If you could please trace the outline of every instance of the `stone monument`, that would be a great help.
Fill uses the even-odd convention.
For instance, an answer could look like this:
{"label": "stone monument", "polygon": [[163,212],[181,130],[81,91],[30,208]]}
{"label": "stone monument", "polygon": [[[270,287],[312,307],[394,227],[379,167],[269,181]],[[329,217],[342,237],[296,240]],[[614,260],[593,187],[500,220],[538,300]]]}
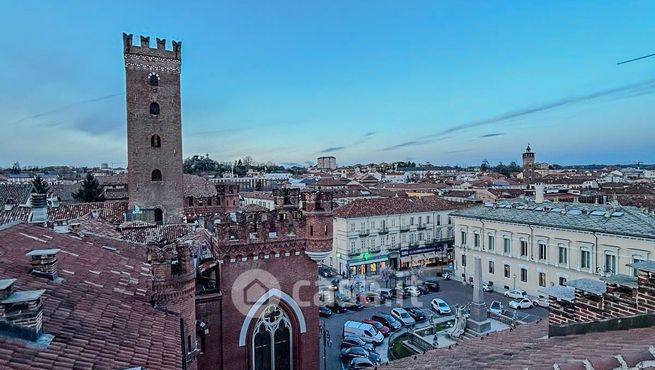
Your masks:
{"label": "stone monument", "polygon": [[491,324],[487,317],[487,310],[483,295],[482,284],[482,269],[481,258],[478,256],[474,256],[474,275],[473,300],[470,306],[470,315],[467,321],[467,328],[469,328],[473,331],[480,334],[491,330]]}

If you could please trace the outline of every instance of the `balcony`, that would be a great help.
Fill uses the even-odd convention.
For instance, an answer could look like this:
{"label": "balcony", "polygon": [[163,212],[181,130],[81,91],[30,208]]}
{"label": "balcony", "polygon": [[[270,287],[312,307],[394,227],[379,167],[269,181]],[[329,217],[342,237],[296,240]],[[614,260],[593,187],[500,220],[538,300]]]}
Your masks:
{"label": "balcony", "polygon": [[359,236],[361,237],[365,237],[369,235],[370,235],[370,230],[366,229],[367,230],[360,230],[359,232]]}
{"label": "balcony", "polygon": [[393,251],[398,250],[400,249],[400,245],[399,244],[392,246],[388,246],[387,249],[389,251]]}
{"label": "balcony", "polygon": [[410,229],[409,225],[403,225],[405,226],[400,226],[400,232],[408,232]]}
{"label": "balcony", "polygon": [[424,230],[426,229],[426,225],[424,224],[420,224],[417,226],[417,230]]}
{"label": "balcony", "polygon": [[381,228],[377,231],[379,235],[380,234],[385,234],[389,233],[389,231],[387,227],[383,227]]}
{"label": "balcony", "polygon": [[359,251],[349,251],[348,254],[349,257],[357,256],[361,254],[360,253]]}
{"label": "balcony", "polygon": [[370,247],[368,250],[369,253],[379,253],[381,250],[379,246],[375,246],[377,247]]}

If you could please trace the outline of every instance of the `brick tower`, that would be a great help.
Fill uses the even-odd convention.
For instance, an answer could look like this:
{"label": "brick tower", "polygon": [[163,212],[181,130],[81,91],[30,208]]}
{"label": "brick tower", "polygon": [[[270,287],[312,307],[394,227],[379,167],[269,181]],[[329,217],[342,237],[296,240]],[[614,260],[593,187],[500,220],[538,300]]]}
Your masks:
{"label": "brick tower", "polygon": [[523,180],[524,184],[530,185],[534,183],[535,177],[535,153],[531,149],[529,143],[526,149],[522,156],[523,162]]}
{"label": "brick tower", "polygon": [[172,50],[166,50],[166,40],[156,39],[156,48],[150,48],[150,37],[140,37],[140,46],[133,45],[132,35],[123,33],[126,80],[127,133],[128,143],[128,190],[130,211],[127,218],[162,223],[180,223],[183,212],[184,184],[182,162],[180,87],[181,42],[172,41]]}

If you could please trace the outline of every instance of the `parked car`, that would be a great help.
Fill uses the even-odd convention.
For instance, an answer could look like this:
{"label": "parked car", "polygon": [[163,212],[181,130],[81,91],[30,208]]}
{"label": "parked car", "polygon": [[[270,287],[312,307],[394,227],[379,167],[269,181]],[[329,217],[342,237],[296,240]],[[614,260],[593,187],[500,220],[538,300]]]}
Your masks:
{"label": "parked car", "polygon": [[506,297],[511,298],[513,299],[526,297],[527,295],[527,293],[523,290],[509,290],[504,293],[505,298]]}
{"label": "parked car", "polygon": [[371,319],[377,321],[386,326],[392,331],[399,330],[402,326],[403,325],[399,321],[389,314],[383,313],[377,313],[371,317]]}
{"label": "parked car", "polygon": [[524,297],[522,298],[518,298],[514,299],[509,302],[509,306],[514,309],[518,309],[533,308],[533,304],[531,299]]}
{"label": "parked car", "polygon": [[420,295],[421,295],[421,291],[415,286],[408,286],[404,288],[404,291],[407,296],[411,296],[416,297]]}
{"label": "parked car", "polygon": [[320,306],[319,307],[319,316],[322,317],[328,317],[332,316],[333,313],[331,309],[326,306],[322,305]]}
{"label": "parked car", "polygon": [[416,322],[412,317],[405,309],[401,308],[393,308],[391,311],[391,315],[393,316],[400,321],[403,325],[404,326],[409,327],[414,326]]}
{"label": "parked car", "polygon": [[358,347],[362,347],[370,351],[374,349],[374,348],[373,344],[365,341],[360,337],[355,335],[348,335],[343,338],[341,345],[341,349],[348,348],[356,346]]}
{"label": "parked car", "polygon": [[377,321],[371,319],[367,319],[362,321],[362,322],[370,324],[374,326],[379,332],[383,334],[384,337],[388,336],[391,332],[390,328]]}
{"label": "parked car", "polygon": [[422,322],[426,320],[427,316],[423,310],[419,308],[413,307],[405,307],[404,309],[408,312],[411,317],[417,322]]}
{"label": "parked car", "polygon": [[452,313],[452,312],[449,306],[443,299],[439,298],[434,298],[431,302],[432,309],[436,312],[441,315],[447,315]]}
{"label": "parked car", "polygon": [[380,355],[376,352],[367,350],[361,347],[352,347],[346,348],[341,350],[341,356],[342,360],[349,361],[352,363],[352,359],[357,358],[367,358],[371,362],[377,365],[379,365],[381,361]]}
{"label": "parked car", "polygon": [[363,305],[368,306],[384,304],[386,302],[386,298],[379,293],[375,292],[368,291],[364,292],[357,293],[357,301],[361,302]]}
{"label": "parked car", "polygon": [[348,335],[353,335],[358,336],[367,342],[372,343],[375,345],[382,343],[384,339],[383,335],[373,326],[370,324],[351,320],[344,323],[343,332],[344,337]]}
{"label": "parked car", "polygon": [[327,266],[323,265],[322,265],[318,267],[318,274],[326,278],[331,278],[335,276],[336,274],[336,272],[331,268]]}
{"label": "parked car", "polygon": [[440,291],[440,287],[439,283],[435,280],[425,280],[422,285],[426,287],[429,291],[436,292]]}
{"label": "parked car", "polygon": [[369,358],[360,357],[356,357],[352,359],[348,368],[350,370],[356,370],[367,369],[371,368],[376,367],[376,363],[375,365]]}
{"label": "parked car", "polygon": [[493,292],[493,282],[489,281],[484,283],[483,282],[482,288],[484,292]]}
{"label": "parked car", "polygon": [[335,302],[340,305],[349,310],[353,310],[358,311],[363,309],[364,307],[361,303],[349,297],[342,293],[337,292],[336,294],[335,292]]}
{"label": "parked car", "polygon": [[489,311],[496,314],[502,314],[503,312],[503,305],[501,302],[497,301],[492,301],[489,307]]}
{"label": "parked car", "polygon": [[532,301],[534,306],[537,306],[547,308],[549,307],[549,302],[548,297],[542,296],[541,295],[538,297],[533,299]]}
{"label": "parked car", "polygon": [[383,297],[386,299],[392,299],[394,296],[393,290],[388,288],[381,288],[374,291],[377,293],[382,297]]}

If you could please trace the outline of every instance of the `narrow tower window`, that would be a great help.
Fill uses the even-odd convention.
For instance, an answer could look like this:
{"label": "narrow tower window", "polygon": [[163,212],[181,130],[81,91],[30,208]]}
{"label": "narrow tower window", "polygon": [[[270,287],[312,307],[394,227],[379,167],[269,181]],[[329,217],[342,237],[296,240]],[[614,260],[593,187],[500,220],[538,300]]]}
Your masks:
{"label": "narrow tower window", "polygon": [[157,148],[161,147],[161,139],[159,135],[154,135],[152,136],[151,137],[151,147]]}
{"label": "narrow tower window", "polygon": [[148,78],[148,82],[150,86],[158,86],[159,84],[159,78],[156,74],[152,73],[151,73]]}
{"label": "narrow tower window", "polygon": [[160,170],[156,169],[152,171],[151,178],[152,181],[162,181],[162,174]]}
{"label": "narrow tower window", "polygon": [[158,103],[154,102],[152,103],[151,103],[149,108],[150,114],[155,115],[159,115],[160,111],[160,108]]}

